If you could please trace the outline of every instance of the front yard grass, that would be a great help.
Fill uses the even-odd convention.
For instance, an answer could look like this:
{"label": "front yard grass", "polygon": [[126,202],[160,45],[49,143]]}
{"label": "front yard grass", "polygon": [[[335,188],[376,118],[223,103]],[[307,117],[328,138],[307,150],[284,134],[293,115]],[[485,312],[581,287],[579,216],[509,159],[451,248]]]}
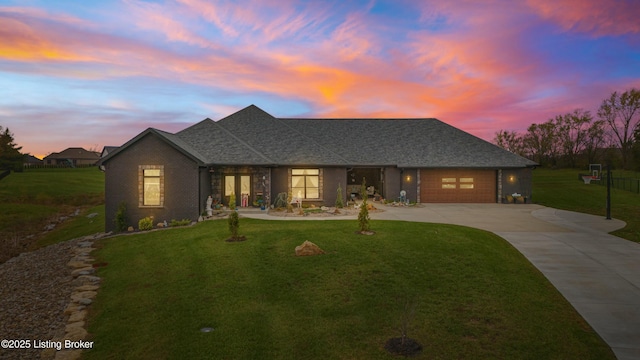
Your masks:
{"label": "front yard grass", "polygon": [[[523,256],[504,240],[488,232],[459,226],[391,221],[377,221],[372,223],[376,236],[356,235],[357,223],[350,221],[268,221],[241,219],[240,232],[248,241],[231,243],[225,241],[229,236],[226,220],[207,221],[188,228],[161,230],[100,240],[95,255],[102,284],[91,310],[87,325],[95,348],[82,354],[85,359],[170,359],[393,359],[382,347],[388,339],[399,336],[404,306],[408,302],[416,306],[407,335],[422,344],[424,351],[416,358],[531,359],[614,359],[614,354],[549,282]],[[317,243],[327,254],[313,257],[294,257],[294,248],[306,240]],[[213,331],[204,333],[199,330],[211,326]]]}
{"label": "front yard grass", "polygon": [[[578,173],[589,173],[585,170],[571,169],[554,170],[540,168],[533,170],[533,201],[539,204],[559,209],[581,212],[606,217],[606,186],[594,184],[586,184],[578,178]],[[640,242],[640,195],[632,192],[611,188],[611,217],[627,222],[626,228],[612,232],[612,234],[635,242]],[[615,174],[620,172],[614,172],[613,176],[620,176]]]}

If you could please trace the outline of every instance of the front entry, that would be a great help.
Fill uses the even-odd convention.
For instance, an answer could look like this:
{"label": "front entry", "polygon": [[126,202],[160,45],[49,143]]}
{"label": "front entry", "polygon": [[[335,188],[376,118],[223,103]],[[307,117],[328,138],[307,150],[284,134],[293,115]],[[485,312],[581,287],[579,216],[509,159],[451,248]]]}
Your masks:
{"label": "front entry", "polygon": [[235,174],[237,175],[224,175],[224,203],[229,204],[231,194],[235,194],[236,200],[236,206],[247,207],[252,204],[251,183],[251,175]]}

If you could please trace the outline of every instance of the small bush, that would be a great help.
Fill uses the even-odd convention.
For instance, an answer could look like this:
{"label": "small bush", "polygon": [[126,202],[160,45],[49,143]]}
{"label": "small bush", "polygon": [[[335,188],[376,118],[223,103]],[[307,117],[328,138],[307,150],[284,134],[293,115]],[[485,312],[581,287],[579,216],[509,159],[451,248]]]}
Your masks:
{"label": "small bush", "polygon": [[342,189],[340,184],[339,183],[337,190],[337,195],[335,205],[336,208],[343,208],[344,206],[343,198],[342,193]]}
{"label": "small bush", "polygon": [[293,199],[292,195],[292,191],[290,189],[288,193],[287,203],[286,205],[287,213],[293,213],[293,207],[291,203]]}
{"label": "small bush", "polygon": [[144,218],[139,220],[138,225],[139,230],[150,230],[154,228],[153,219],[153,217],[146,217]]}
{"label": "small bush", "polygon": [[190,219],[186,219],[178,220],[172,219],[169,225],[171,227],[185,226],[190,225],[192,221]]}
{"label": "small bush", "polygon": [[122,201],[119,205],[114,221],[115,221],[116,229],[117,232],[122,232],[126,231],[128,227],[128,223],[126,211],[126,203]]}

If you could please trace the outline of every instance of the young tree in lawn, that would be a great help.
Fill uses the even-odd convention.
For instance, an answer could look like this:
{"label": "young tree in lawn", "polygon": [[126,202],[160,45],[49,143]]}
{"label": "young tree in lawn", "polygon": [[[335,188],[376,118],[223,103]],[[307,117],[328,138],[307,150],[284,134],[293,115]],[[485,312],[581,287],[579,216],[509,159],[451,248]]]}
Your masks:
{"label": "young tree in lawn", "polygon": [[640,90],[633,88],[620,94],[614,91],[608,98],[603,101],[598,111],[598,115],[601,120],[605,121],[612,133],[620,149],[623,168],[627,169],[630,163],[631,151],[633,143],[635,130],[640,126]]}
{"label": "young tree in lawn", "polygon": [[365,233],[369,232],[370,228],[370,216],[369,216],[367,200],[368,196],[366,189],[366,181],[364,177],[363,180],[360,193],[363,201],[360,207],[360,210],[358,216],[358,220],[360,231],[361,233]]}
{"label": "young tree in lawn", "polygon": [[13,135],[8,128],[4,129],[0,125],[0,170],[21,170],[24,159],[23,155],[19,151],[23,148],[18,146],[14,143],[14,139]]}

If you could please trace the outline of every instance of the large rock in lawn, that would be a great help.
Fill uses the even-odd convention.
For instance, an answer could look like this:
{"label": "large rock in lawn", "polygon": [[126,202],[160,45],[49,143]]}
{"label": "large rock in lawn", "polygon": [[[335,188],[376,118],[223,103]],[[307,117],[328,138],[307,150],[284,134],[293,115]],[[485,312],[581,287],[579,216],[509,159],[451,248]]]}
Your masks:
{"label": "large rock in lawn", "polygon": [[325,252],[315,244],[309,241],[304,241],[304,243],[300,245],[295,248],[295,252],[296,256],[311,256],[318,255],[326,253]]}

